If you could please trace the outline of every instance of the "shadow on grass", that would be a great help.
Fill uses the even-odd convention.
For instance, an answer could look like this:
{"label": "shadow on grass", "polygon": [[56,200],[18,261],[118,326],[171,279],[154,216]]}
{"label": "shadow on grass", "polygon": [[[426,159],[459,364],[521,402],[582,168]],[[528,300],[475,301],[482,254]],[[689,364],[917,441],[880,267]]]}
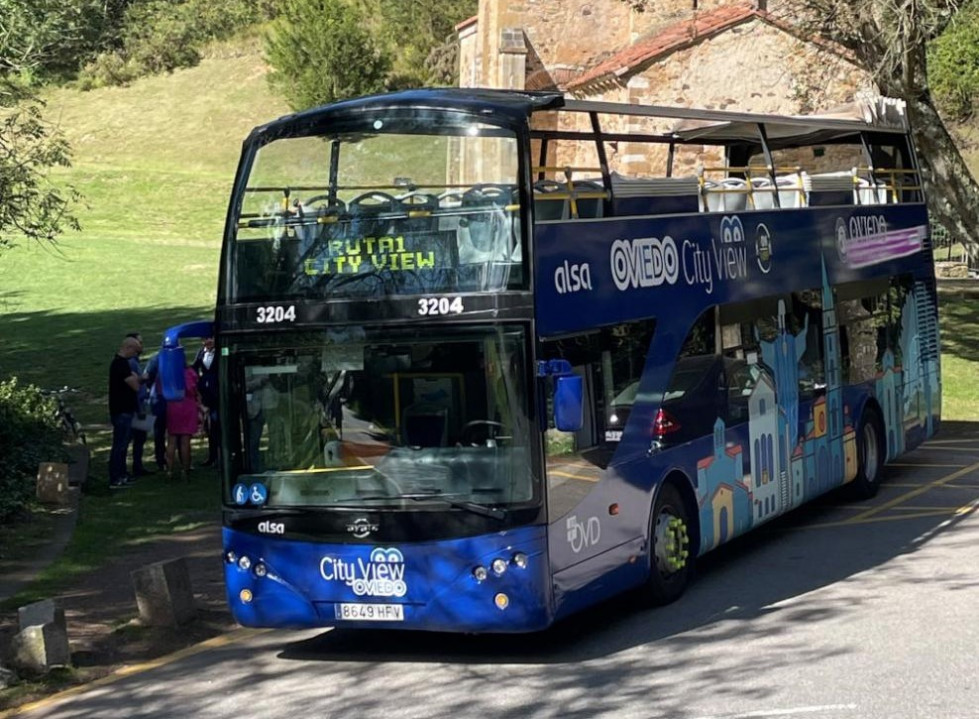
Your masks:
{"label": "shadow on grass", "polygon": [[971,362],[979,359],[979,297],[966,297],[952,293],[941,293],[939,299],[939,310],[941,337],[941,350],[943,354],[952,355]]}
{"label": "shadow on grass", "polygon": [[[146,351],[143,359],[147,358],[160,346],[164,329],[182,322],[213,317],[213,308],[175,306],[91,312],[85,312],[83,308],[73,312],[55,311],[3,312],[0,298],[0,322],[3,326],[3,341],[0,345],[0,377],[11,375],[44,388],[74,387],[80,391],[70,399],[82,423],[108,423],[106,406],[108,365],[126,333],[142,332]],[[196,348],[196,340],[190,340],[190,347]]]}

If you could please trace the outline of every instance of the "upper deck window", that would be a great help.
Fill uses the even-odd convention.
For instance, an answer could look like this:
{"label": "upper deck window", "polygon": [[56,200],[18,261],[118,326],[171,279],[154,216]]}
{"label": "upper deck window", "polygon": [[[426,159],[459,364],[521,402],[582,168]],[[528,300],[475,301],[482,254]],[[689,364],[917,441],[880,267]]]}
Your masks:
{"label": "upper deck window", "polygon": [[278,138],[259,147],[252,160],[245,185],[236,200],[237,214],[231,255],[232,281],[227,285],[231,302],[291,298],[369,297],[453,291],[496,291],[525,286],[519,206],[517,138],[513,132],[460,114],[418,110],[378,111],[328,125],[323,132]]}

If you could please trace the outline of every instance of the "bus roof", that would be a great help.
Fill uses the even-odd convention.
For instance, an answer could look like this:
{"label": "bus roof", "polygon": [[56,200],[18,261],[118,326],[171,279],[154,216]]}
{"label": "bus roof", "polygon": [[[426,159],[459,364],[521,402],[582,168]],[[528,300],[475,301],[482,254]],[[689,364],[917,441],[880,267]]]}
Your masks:
{"label": "bus roof", "polygon": [[819,115],[776,115],[570,99],[561,93],[472,88],[437,88],[400,91],[345,100],[281,117],[254,129],[248,140],[304,125],[313,127],[339,116],[348,116],[377,109],[398,107],[439,108],[479,114],[501,116],[513,122],[525,122],[533,113],[560,110],[578,112],[674,118],[679,122],[673,132],[666,135],[681,141],[696,141],[721,144],[732,141],[758,141],[758,124],[765,124],[767,136],[776,144],[806,144],[810,141],[831,142],[866,132],[907,134],[908,126],[903,102],[889,98],[874,98]]}

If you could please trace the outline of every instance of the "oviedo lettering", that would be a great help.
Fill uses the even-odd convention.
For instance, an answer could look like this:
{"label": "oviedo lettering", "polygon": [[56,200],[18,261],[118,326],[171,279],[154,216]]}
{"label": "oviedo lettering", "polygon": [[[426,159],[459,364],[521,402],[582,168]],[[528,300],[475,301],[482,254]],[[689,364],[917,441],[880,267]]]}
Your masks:
{"label": "oviedo lettering", "polygon": [[708,295],[713,292],[716,280],[727,281],[747,278],[747,249],[742,223],[738,217],[722,217],[720,239],[712,238],[705,244],[690,240],[678,241],[669,236],[615,241],[611,246],[610,261],[613,280],[619,290],[654,287],[664,284],[676,284],[680,279],[689,286],[701,286]]}
{"label": "oviedo lettering", "polygon": [[306,259],[303,264],[304,273],[309,276],[351,274],[362,272],[391,271],[407,271],[435,267],[435,253],[431,251],[415,251],[406,247],[404,236],[385,236],[329,240],[326,244],[326,257]]}
{"label": "oviedo lettering", "polygon": [[642,238],[631,240],[618,240],[612,243],[610,258],[613,280],[617,288],[622,291],[632,288],[657,286],[665,283],[674,284],[678,276],[678,256],[676,244],[671,237],[667,236],[661,240],[657,238]]}
{"label": "oviedo lettering", "polygon": [[849,252],[863,245],[871,245],[886,236],[887,230],[886,218],[882,215],[877,216],[871,215],[857,215],[850,218],[848,223],[842,218],[838,218],[836,224],[837,248],[840,259],[846,261]]}
{"label": "oviedo lettering", "polygon": [[589,263],[574,264],[564,261],[563,265],[557,268],[554,275],[555,287],[559,294],[563,294],[577,292],[583,290],[592,290],[592,284]]}
{"label": "oviedo lettering", "polygon": [[405,567],[403,556],[399,549],[392,548],[376,548],[371,551],[369,560],[365,562],[363,558],[358,558],[354,561],[328,556],[324,556],[320,561],[320,575],[326,582],[342,582],[351,588],[355,595],[377,597],[403,597],[407,591],[407,585],[404,579]]}

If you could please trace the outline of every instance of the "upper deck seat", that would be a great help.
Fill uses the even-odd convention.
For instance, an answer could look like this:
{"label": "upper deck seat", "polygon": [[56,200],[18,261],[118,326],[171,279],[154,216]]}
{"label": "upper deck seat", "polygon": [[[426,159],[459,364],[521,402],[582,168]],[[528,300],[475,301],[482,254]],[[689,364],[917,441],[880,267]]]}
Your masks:
{"label": "upper deck seat", "polygon": [[812,174],[802,173],[803,186],[810,206],[851,205],[855,203],[855,179],[852,171]]}
{"label": "upper deck seat", "polygon": [[786,209],[802,207],[806,205],[805,197],[801,179],[797,173],[777,176],[774,189],[769,178],[756,178],[752,180],[752,196],[755,208],[760,210],[771,209],[775,207],[775,193],[777,189],[780,208]]}
{"label": "upper deck seat", "polygon": [[728,177],[708,188],[705,182],[705,202],[708,212],[737,212],[747,210],[749,190],[746,182],[743,178]]}
{"label": "upper deck seat", "polygon": [[439,197],[432,193],[416,190],[401,195],[396,198],[400,204],[400,209],[406,215],[406,219],[401,221],[405,230],[411,232],[420,232],[435,231],[438,227],[438,219],[435,214],[439,208]]}
{"label": "upper deck seat", "polygon": [[631,178],[612,172],[612,213],[616,216],[641,215],[658,215],[688,213],[698,212],[700,191],[698,178],[692,177]]}
{"label": "upper deck seat", "polygon": [[887,189],[884,183],[878,182],[872,183],[868,180],[860,177],[857,181],[857,186],[854,190],[854,200],[856,204],[863,205],[887,204],[888,199]]}
{"label": "upper deck seat", "polygon": [[396,216],[403,212],[400,201],[392,195],[379,191],[369,191],[350,200],[347,206],[347,216],[351,219],[350,236],[373,237],[385,236],[395,232],[397,220]]}
{"label": "upper deck seat", "polygon": [[534,222],[569,219],[569,206],[566,186],[553,180],[537,180],[533,185],[534,207]]}
{"label": "upper deck seat", "polygon": [[575,200],[575,204],[578,219],[601,218],[604,214],[604,208],[607,195],[603,182],[599,180],[580,180],[573,183],[572,194]]}

